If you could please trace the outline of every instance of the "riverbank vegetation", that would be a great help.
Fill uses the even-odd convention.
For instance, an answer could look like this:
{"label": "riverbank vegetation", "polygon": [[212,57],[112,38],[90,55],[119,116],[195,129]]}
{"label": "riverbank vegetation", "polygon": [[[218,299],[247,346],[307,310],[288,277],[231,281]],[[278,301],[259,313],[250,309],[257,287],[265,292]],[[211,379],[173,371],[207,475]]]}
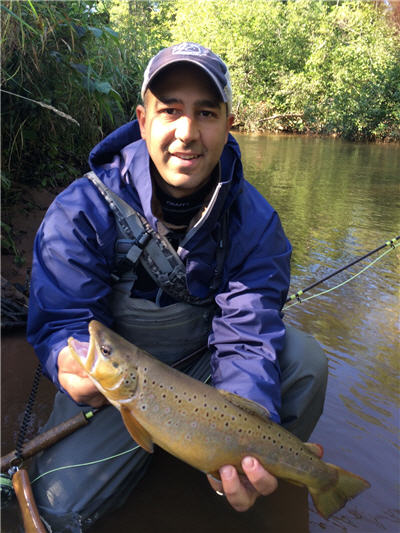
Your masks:
{"label": "riverbank vegetation", "polygon": [[149,58],[162,47],[183,40],[196,41],[210,47],[226,61],[230,68],[234,93],[235,127],[244,131],[285,131],[299,133],[334,134],[353,140],[400,140],[400,30],[397,3],[355,1],[322,2],[314,0],[281,1],[267,0],[200,0],[129,1],[107,0],[37,1],[2,1],[2,141],[3,145],[2,174],[3,197],[8,201],[19,185],[50,186],[69,181],[85,170],[88,153],[93,145],[117,126],[134,118],[135,107],[139,101],[142,75]]}

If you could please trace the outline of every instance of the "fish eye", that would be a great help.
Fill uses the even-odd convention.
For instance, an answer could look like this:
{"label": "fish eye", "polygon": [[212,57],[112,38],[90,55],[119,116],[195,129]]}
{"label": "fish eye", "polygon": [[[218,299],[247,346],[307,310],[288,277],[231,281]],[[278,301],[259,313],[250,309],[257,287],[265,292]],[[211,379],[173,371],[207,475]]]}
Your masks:
{"label": "fish eye", "polygon": [[106,357],[108,357],[112,354],[112,350],[110,346],[104,345],[102,345],[100,349],[101,349],[101,353]]}

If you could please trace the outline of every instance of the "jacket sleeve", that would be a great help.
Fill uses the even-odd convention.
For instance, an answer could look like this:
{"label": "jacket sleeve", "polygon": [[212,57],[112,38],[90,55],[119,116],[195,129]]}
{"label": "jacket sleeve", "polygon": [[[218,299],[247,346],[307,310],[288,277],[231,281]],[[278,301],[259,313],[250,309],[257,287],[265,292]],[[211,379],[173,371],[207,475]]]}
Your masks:
{"label": "jacket sleeve", "polygon": [[[256,226],[249,228],[243,220],[233,229],[229,256],[227,280],[223,291],[215,297],[220,311],[214,319],[210,342],[212,353],[211,363],[214,386],[242,396],[261,404],[269,410],[274,421],[280,422],[279,411],[281,405],[280,382],[280,372],[277,355],[283,347],[285,332],[281,310],[286,298],[289,286],[291,245],[285,236],[277,214],[273,212],[267,225],[263,224],[263,232],[259,231]],[[243,227],[248,227],[247,231],[243,232]]]}
{"label": "jacket sleeve", "polygon": [[113,219],[109,214],[108,209],[99,199],[98,193],[85,178],[73,184],[57,197],[49,209],[36,235],[34,246],[27,332],[28,341],[32,344],[42,364],[45,374],[62,390],[58,381],[58,373],[57,360],[59,351],[66,345],[69,335],[83,341],[88,341],[88,322],[95,318],[110,326],[111,319],[107,311],[112,254],[115,232]]}

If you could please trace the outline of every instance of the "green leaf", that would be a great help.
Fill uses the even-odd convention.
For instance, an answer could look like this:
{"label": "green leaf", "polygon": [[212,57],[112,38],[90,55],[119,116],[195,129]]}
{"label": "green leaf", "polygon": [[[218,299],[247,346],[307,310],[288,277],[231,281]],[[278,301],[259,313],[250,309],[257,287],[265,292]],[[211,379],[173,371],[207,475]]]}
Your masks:
{"label": "green leaf", "polygon": [[103,35],[103,30],[100,29],[92,26],[88,26],[88,30],[97,38],[101,38]]}
{"label": "green leaf", "polygon": [[110,83],[106,81],[102,82],[97,81],[93,82],[93,89],[103,94],[108,94],[112,91],[112,87]]}

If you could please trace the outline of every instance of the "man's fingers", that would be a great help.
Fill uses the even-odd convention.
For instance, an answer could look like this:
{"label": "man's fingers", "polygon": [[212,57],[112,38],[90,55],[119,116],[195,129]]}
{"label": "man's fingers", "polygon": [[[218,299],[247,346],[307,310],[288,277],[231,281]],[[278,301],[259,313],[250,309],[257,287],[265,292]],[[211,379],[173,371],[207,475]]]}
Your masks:
{"label": "man's fingers", "polygon": [[264,495],[268,495],[275,491],[278,485],[277,479],[264,469],[257,460],[251,457],[245,457],[242,462],[242,467],[247,477],[251,484],[256,490],[259,494]]}
{"label": "man's fingers", "polygon": [[229,465],[221,468],[220,472],[224,494],[232,507],[239,512],[247,511],[254,503],[258,495],[255,489],[249,484],[240,478],[235,468]]}
{"label": "man's fingers", "polygon": [[278,484],[277,479],[264,469],[257,459],[250,457],[245,457],[242,461],[242,468],[246,476],[239,475],[236,469],[230,465],[223,466],[220,470],[221,481],[220,481],[209,475],[208,479],[211,485],[216,492],[223,492],[231,506],[236,510],[240,512],[248,510],[254,503],[259,495],[270,495],[276,489]]}

